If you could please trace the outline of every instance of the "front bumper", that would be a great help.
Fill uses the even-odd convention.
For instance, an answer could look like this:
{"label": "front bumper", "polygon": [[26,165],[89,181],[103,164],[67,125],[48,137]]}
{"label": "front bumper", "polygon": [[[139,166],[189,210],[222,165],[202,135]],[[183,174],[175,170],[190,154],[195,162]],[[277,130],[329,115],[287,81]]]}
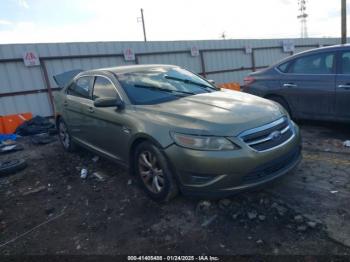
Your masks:
{"label": "front bumper", "polygon": [[295,135],[291,140],[279,147],[265,152],[258,152],[254,150],[241,141],[234,141],[242,149],[230,151],[201,151],[183,148],[176,145],[175,144],[165,149],[164,151],[173,169],[177,176],[180,188],[183,193],[187,195],[194,195],[206,197],[216,197],[227,196],[242,191],[257,187],[262,185],[286,174],[293,170],[301,160],[301,141],[299,129],[295,124]]}

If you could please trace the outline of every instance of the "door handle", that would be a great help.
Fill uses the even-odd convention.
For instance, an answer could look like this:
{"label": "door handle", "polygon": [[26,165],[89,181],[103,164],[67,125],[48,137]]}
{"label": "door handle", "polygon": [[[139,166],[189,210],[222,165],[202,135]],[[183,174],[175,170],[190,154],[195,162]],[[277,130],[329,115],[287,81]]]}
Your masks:
{"label": "door handle", "polygon": [[341,84],[337,86],[339,87],[337,88],[341,88],[346,90],[350,90],[350,84]]}
{"label": "door handle", "polygon": [[297,87],[297,85],[292,83],[285,83],[284,82],[283,87]]}
{"label": "door handle", "polygon": [[93,113],[95,112],[94,108],[90,107],[88,108],[88,112]]}

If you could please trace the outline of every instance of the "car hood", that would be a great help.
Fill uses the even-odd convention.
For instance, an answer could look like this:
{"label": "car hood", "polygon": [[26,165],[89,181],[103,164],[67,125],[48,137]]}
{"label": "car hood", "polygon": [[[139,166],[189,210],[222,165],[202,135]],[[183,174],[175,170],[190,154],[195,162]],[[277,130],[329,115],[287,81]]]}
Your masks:
{"label": "car hood", "polygon": [[227,136],[235,136],[248,129],[254,128],[271,122],[279,118],[284,114],[277,104],[266,99],[240,92],[227,90],[201,94],[186,97],[171,101],[154,105],[144,105],[135,107],[141,114],[143,120],[154,122],[168,126],[170,125],[172,130],[185,133]]}

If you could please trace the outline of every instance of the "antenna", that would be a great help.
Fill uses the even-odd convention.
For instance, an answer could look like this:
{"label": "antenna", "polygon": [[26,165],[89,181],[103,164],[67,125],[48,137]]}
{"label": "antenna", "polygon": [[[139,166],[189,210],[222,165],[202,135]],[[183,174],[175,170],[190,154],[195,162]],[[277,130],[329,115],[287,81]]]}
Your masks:
{"label": "antenna", "polygon": [[299,15],[296,17],[300,20],[301,32],[301,38],[306,38],[308,37],[307,26],[307,19],[308,15],[306,12],[306,0],[298,0],[298,7]]}

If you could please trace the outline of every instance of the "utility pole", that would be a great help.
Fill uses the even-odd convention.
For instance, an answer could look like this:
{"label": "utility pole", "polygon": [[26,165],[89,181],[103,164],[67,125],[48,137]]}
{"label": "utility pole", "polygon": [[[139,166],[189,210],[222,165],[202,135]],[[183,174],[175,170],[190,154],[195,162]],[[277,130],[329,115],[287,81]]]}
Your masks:
{"label": "utility pole", "polygon": [[141,7],[141,17],[143,29],[144,39],[145,42],[147,42],[146,33],[145,24],[143,12],[143,10]]}
{"label": "utility pole", "polygon": [[341,0],[341,42],[342,44],[346,44],[347,42],[347,15],[346,4],[346,0]]}

